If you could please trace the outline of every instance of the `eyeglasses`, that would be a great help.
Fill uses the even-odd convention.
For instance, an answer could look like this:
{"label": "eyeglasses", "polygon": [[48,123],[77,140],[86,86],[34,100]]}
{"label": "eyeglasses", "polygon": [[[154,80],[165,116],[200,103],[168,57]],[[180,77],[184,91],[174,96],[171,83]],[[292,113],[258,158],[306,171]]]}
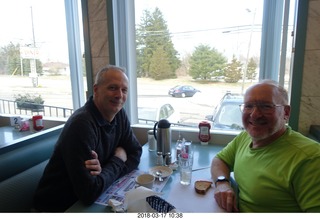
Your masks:
{"label": "eyeglasses", "polygon": [[269,103],[271,104],[265,103],[261,103],[263,104],[243,104],[239,105],[241,112],[246,113],[252,113],[255,107],[259,109],[262,113],[266,114],[274,112],[275,108],[278,107],[285,106],[283,105],[273,104]]}

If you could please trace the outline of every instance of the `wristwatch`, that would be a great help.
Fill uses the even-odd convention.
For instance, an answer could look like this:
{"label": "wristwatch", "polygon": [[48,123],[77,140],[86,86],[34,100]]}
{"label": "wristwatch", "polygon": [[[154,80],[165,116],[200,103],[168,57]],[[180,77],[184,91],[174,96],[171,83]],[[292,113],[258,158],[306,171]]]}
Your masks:
{"label": "wristwatch", "polygon": [[229,182],[229,180],[224,176],[218,176],[216,181],[215,182],[215,187],[217,183],[218,182]]}

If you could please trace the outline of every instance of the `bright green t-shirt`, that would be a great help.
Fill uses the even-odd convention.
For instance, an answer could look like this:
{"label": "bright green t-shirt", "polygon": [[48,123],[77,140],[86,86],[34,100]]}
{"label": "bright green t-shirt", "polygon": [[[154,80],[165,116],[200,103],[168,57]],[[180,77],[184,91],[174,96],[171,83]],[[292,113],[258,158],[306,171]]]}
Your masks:
{"label": "bright green t-shirt", "polygon": [[247,132],[242,132],[221,151],[216,156],[225,161],[228,165],[231,171],[234,171],[234,176],[239,188],[239,208],[241,212],[320,212],[320,144],[287,127],[286,133],[274,142],[262,148],[254,149],[250,147],[251,143],[251,139]]}

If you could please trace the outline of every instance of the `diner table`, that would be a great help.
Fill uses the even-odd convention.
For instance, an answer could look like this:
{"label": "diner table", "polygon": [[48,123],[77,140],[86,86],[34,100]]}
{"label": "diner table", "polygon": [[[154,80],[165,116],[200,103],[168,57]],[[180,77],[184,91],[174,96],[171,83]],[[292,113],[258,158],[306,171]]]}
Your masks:
{"label": "diner table", "polygon": [[[198,213],[206,213],[225,212],[217,204],[214,198],[213,192],[213,188],[209,189],[205,195],[197,194],[194,188],[194,182],[197,180],[207,180],[211,181],[210,167],[213,157],[225,146],[217,145],[202,145],[199,143],[193,143],[192,148],[194,156],[194,159],[192,171],[192,179],[190,185],[181,185],[180,180],[179,169],[173,171],[162,191],[160,197],[164,199],[175,207],[180,212],[187,213],[191,212]],[[106,212],[111,212],[111,207],[95,203],[91,205],[85,205],[79,201],[78,201],[65,212],[95,212],[99,213]],[[150,168],[157,166],[156,163],[156,151],[148,151],[148,143],[143,146],[143,151],[138,169],[145,172],[148,172]],[[172,144],[172,161],[175,161],[175,141]]]}

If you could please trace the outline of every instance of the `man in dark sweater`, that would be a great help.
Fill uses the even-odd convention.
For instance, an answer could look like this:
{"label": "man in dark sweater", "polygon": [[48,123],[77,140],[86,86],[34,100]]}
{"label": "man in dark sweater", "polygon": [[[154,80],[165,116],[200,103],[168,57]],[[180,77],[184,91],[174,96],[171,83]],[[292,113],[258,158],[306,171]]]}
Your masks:
{"label": "man in dark sweater", "polygon": [[75,111],[66,123],[62,132],[56,144],[55,149],[40,181],[34,197],[34,210],[42,212],[62,212],[68,209],[72,205],[79,200],[86,205],[92,204],[101,194],[106,189],[117,179],[137,168],[142,153],[142,149],[133,132],[123,106],[127,98],[128,88],[128,79],[123,68],[110,65],[100,70],[96,76],[94,87],[94,94],[87,102],[84,106]]}

